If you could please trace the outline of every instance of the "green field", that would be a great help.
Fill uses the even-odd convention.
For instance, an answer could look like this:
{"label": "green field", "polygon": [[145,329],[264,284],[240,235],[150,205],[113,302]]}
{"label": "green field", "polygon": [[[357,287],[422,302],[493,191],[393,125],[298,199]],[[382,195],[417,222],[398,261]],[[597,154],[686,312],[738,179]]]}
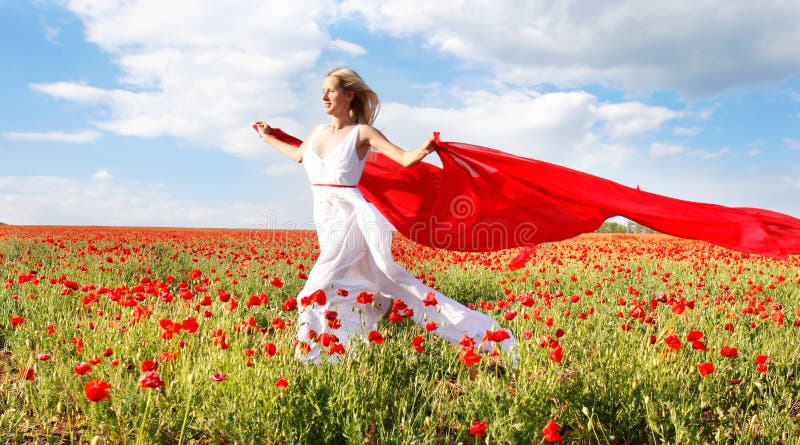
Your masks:
{"label": "green field", "polygon": [[[444,342],[411,322],[381,322],[382,344],[356,344],[338,364],[308,365],[294,359],[295,312],[281,306],[296,296],[317,254],[316,238],[310,232],[3,226],[0,232],[0,440],[9,443],[119,443],[364,444],[459,443],[526,444],[545,443],[544,426],[553,420],[564,443],[800,443],[800,398],[796,376],[800,362],[800,257],[779,261],[658,235],[591,235],[540,246],[526,269],[511,272],[504,267],[516,253],[470,254],[430,250],[403,239],[395,239],[394,258],[413,273],[451,297],[487,312],[518,337],[519,367],[511,371],[504,357],[483,355],[477,364],[463,365],[461,347]],[[109,383],[108,398],[90,402],[84,388],[95,378]],[[148,388],[139,381],[152,368],[164,386]],[[475,421],[486,423],[485,437],[469,432]],[[425,339],[421,354],[410,344],[417,335]]]}

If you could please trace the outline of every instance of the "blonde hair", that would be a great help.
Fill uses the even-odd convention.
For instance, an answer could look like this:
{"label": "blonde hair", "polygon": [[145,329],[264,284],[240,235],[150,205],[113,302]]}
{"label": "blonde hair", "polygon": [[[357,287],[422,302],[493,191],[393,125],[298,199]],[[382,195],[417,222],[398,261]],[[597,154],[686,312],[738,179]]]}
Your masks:
{"label": "blonde hair", "polygon": [[350,106],[351,115],[361,124],[367,124],[372,125],[376,119],[380,108],[380,102],[378,96],[353,69],[345,67],[338,67],[329,71],[325,77],[331,76],[337,78],[341,87],[346,91],[351,91],[355,93],[353,100]]}

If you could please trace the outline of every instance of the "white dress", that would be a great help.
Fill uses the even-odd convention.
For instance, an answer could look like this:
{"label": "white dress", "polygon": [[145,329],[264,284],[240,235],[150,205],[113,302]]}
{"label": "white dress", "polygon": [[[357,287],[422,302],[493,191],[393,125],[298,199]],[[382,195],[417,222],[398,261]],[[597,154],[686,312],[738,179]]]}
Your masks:
{"label": "white dress", "polygon": [[[307,142],[302,162],[311,182],[314,205],[313,213],[319,241],[320,255],[308,276],[308,280],[298,296],[298,346],[296,352],[298,358],[315,363],[325,356],[337,361],[342,352],[330,355],[330,340],[318,341],[323,333],[333,334],[348,354],[354,339],[366,340],[369,332],[376,329],[379,321],[393,306],[393,300],[401,300],[413,312],[397,311],[423,326],[431,321],[436,323],[435,335],[457,344],[467,335],[480,347],[487,330],[500,330],[500,326],[489,316],[470,309],[427,286],[394,262],[391,252],[393,228],[363,196],[357,188],[366,160],[358,158],[356,147],[360,126],[355,126],[341,142],[321,159],[315,149],[315,142],[319,133],[327,126],[322,124]],[[363,291],[373,294],[374,303],[360,304],[356,297]],[[325,292],[324,304],[307,301],[318,289]],[[513,335],[499,344],[504,351],[511,351],[516,342]],[[435,294],[436,305],[427,304],[423,301],[429,293]],[[494,347],[489,344],[483,344],[487,351]]]}

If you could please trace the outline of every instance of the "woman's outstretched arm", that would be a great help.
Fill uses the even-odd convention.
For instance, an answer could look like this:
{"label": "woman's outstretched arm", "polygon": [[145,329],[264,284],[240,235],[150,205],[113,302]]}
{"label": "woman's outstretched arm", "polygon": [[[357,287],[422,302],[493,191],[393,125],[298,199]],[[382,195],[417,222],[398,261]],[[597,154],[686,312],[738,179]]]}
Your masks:
{"label": "woman's outstretched arm", "polygon": [[304,150],[305,150],[305,141],[298,147],[296,147],[280,140],[274,136],[270,135],[270,126],[262,121],[257,121],[254,125],[262,140],[268,143],[278,150],[281,153],[294,161],[299,163],[302,162]]}
{"label": "woman's outstretched arm", "polygon": [[363,130],[359,136],[362,144],[373,147],[378,151],[397,163],[406,167],[416,164],[429,154],[435,150],[434,140],[433,136],[417,149],[409,151],[404,150],[390,142],[381,132],[369,125],[364,125]]}

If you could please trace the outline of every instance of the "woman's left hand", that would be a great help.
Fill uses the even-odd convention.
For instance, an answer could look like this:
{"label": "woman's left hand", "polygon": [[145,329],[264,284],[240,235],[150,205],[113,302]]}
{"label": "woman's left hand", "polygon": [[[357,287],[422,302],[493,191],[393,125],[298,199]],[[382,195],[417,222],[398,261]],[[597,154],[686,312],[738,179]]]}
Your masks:
{"label": "woman's left hand", "polygon": [[436,148],[435,142],[435,138],[432,134],[429,139],[419,148],[419,150],[423,155],[423,157],[435,151],[437,147]]}

